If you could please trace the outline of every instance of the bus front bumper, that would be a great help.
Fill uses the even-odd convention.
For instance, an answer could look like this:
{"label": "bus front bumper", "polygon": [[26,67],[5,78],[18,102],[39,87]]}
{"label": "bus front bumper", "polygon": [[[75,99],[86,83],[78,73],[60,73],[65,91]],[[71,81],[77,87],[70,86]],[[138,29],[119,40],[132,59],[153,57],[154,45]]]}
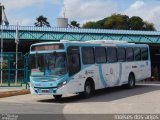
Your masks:
{"label": "bus front bumper", "polygon": [[75,93],[75,90],[71,89],[72,88],[70,83],[67,84],[63,86],[59,87],[55,86],[57,87],[36,87],[32,85],[30,85],[30,88],[31,94],[46,95],[62,95]]}

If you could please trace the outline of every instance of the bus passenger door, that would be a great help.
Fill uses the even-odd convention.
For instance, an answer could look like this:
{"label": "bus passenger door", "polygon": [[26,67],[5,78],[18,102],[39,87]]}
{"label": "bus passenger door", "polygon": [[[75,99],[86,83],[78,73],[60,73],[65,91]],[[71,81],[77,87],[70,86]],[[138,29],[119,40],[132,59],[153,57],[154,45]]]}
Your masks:
{"label": "bus passenger door", "polygon": [[75,46],[70,46],[69,48],[68,46],[67,54],[68,62],[68,66],[69,76],[71,79],[70,81],[72,85],[72,87],[68,88],[72,90],[71,91],[75,92],[79,92],[80,88],[79,90],[80,86],[79,86],[80,84],[78,83],[82,80],[81,79],[78,74],[78,73],[80,70],[81,69],[80,60],[79,47]]}
{"label": "bus passenger door", "polygon": [[148,61],[149,57],[149,52],[147,47],[142,47],[141,50],[141,61],[142,59],[140,67],[141,67],[141,69],[142,79],[146,79],[146,78],[150,77],[150,62]]}
{"label": "bus passenger door", "polygon": [[134,70],[135,76],[137,81],[142,79],[143,75],[142,71],[143,73],[143,69],[142,66],[141,66],[143,62],[141,60],[141,51],[140,47],[135,47],[134,50],[134,61],[137,61],[133,63],[132,68]]}

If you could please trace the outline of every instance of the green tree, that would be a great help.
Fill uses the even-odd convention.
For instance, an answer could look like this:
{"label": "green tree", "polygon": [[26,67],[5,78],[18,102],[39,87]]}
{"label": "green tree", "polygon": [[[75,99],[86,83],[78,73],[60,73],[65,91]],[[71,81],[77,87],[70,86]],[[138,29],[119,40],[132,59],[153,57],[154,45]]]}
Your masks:
{"label": "green tree", "polygon": [[35,23],[33,24],[37,27],[46,27],[44,26],[49,27],[50,27],[50,24],[47,20],[47,18],[41,15],[42,16],[40,16],[37,18]]}
{"label": "green tree", "polygon": [[155,31],[156,30],[153,23],[150,23],[146,21],[145,20],[143,28],[144,30]]}
{"label": "green tree", "polygon": [[83,24],[83,28],[98,28],[96,26],[96,22],[93,22],[89,21],[91,22],[85,22],[87,23]]}
{"label": "green tree", "polygon": [[78,27],[79,29],[80,25],[77,21],[71,21],[70,24],[74,27]]}
{"label": "green tree", "polygon": [[130,18],[128,17],[130,16],[118,14],[114,14],[110,16],[100,20],[93,22],[94,21],[90,22],[90,21],[83,24],[83,28],[91,28],[106,29],[116,29],[131,30],[152,30],[150,31],[156,30],[153,23],[145,22],[144,23],[143,19],[137,16],[134,16]]}
{"label": "green tree", "polygon": [[143,30],[144,23],[142,19],[141,18],[137,16],[134,16],[130,18],[129,21],[129,26],[131,30]]}
{"label": "green tree", "polygon": [[104,25],[105,21],[109,18],[104,18],[104,19],[97,21],[96,24],[97,28],[105,29],[103,28],[105,28]]}
{"label": "green tree", "polygon": [[130,18],[126,15],[116,14],[114,14],[109,17],[105,19],[104,24],[104,28],[111,29],[129,29],[128,23],[129,19]]}

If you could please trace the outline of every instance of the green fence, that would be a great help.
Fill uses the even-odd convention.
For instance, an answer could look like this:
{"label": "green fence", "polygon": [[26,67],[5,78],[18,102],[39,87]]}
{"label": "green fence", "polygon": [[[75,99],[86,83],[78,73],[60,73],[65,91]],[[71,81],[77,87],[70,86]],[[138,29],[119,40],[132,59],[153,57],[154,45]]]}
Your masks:
{"label": "green fence", "polygon": [[[29,80],[28,71],[29,73],[28,68],[28,54],[24,55],[23,54],[19,52],[18,55],[18,64],[17,69],[16,68],[16,53],[14,52],[4,52],[2,56],[3,60],[2,63],[3,61],[2,65],[2,69],[0,69],[0,73],[2,70],[2,81],[1,78],[1,73],[0,76],[0,87],[1,87],[5,86],[4,87],[8,86],[6,87],[15,86],[22,86],[22,84],[27,84]],[[17,81],[15,77],[16,75],[16,70],[17,70]]]}

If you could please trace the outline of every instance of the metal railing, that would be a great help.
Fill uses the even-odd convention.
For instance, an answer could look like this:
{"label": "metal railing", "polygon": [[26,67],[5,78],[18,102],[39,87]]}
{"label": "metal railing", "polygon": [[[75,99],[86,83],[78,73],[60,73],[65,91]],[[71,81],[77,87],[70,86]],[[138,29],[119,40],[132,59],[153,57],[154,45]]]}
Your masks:
{"label": "metal railing", "polygon": [[[14,52],[4,52],[3,55],[3,69],[0,69],[0,72],[1,70],[3,74],[2,76],[3,80],[2,78],[2,84],[0,84],[0,87],[4,87],[8,86],[6,87],[17,86],[22,86],[22,84],[27,84],[29,82],[29,78],[28,73],[29,72],[28,67],[28,55],[23,55],[22,53],[18,53],[18,66],[17,70],[15,65],[16,59],[16,53]],[[17,80],[15,80],[16,70],[18,73],[18,75]]]}

